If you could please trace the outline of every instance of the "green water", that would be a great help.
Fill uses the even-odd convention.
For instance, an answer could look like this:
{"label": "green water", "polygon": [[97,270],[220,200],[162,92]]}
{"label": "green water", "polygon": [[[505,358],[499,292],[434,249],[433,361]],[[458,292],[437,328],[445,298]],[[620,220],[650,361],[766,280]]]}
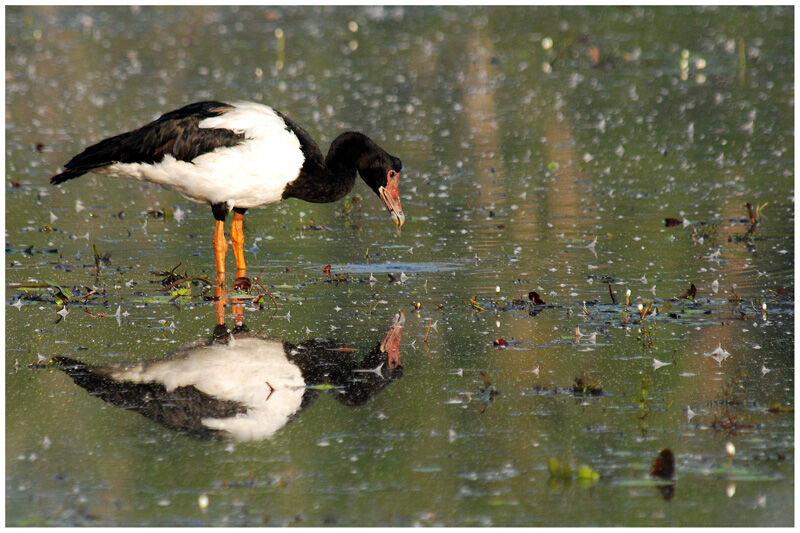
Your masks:
{"label": "green water", "polygon": [[[794,13],[792,8],[501,8],[367,7],[331,8],[68,8],[16,7],[6,8],[6,525],[145,525],[749,526],[794,525],[794,413],[773,409],[794,406]],[[403,374],[361,406],[347,406],[326,393],[270,438],[254,442],[195,439],[90,395],[59,370],[27,366],[60,355],[95,365],[163,359],[188,343],[210,337],[215,324],[212,294],[198,281],[187,296],[164,292],[160,273],[173,269],[190,277],[213,277],[211,210],[158,187],[88,175],[56,189],[47,181],[71,156],[92,142],[135,127],[183,104],[208,98],[263,101],[299,121],[324,147],[343,129],[360,129],[403,160],[400,191],[408,222],[398,234],[383,206],[361,181],[347,201],[324,205],[291,201],[245,215],[247,266],[278,302],[247,303],[243,313],[249,327],[294,344],[325,336],[355,348],[354,359],[378,344],[399,309],[407,317],[400,344]],[[676,454],[674,493],[666,499],[648,473],[663,447]],[[550,478],[549,457],[592,467],[601,477],[592,483]],[[574,379],[585,377],[603,388],[597,397],[572,394]],[[549,306],[535,311],[512,302],[536,290]],[[60,285],[70,299],[61,315],[55,289],[23,289],[18,284]],[[662,311],[641,320],[635,307],[640,302]],[[720,346],[731,354],[721,364],[706,355]],[[483,395],[482,371],[500,395]],[[698,289],[694,300],[676,299],[692,284]],[[760,208],[752,231],[747,203]]]}

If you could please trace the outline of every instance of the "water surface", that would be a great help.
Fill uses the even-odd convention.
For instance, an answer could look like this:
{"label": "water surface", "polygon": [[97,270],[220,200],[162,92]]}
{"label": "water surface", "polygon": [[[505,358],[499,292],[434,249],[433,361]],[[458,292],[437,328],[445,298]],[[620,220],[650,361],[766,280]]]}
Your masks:
{"label": "water surface", "polygon": [[[269,525],[718,526],[793,525],[794,507],[794,33],[792,8],[211,8],[72,8],[10,7],[6,18],[6,525]],[[324,147],[343,129],[361,129],[404,160],[400,190],[408,220],[401,233],[363,182],[347,200],[325,206],[294,201],[246,214],[248,272],[262,284],[223,313],[229,327],[242,318],[251,329],[296,346],[310,339],[332,338],[358,361],[378,344],[399,310],[406,316],[399,349],[403,373],[358,406],[338,401],[330,387],[271,437],[253,441],[198,438],[91,394],[47,361],[62,356],[93,367],[159,361],[190,343],[210,340],[217,325],[212,291],[202,281],[164,291],[167,274],[212,279],[211,210],[155,186],[88,175],[55,189],[47,181],[79,149],[189,102],[208,98],[264,101],[299,121]],[[650,466],[664,447],[675,454],[676,474],[668,491],[650,476]],[[600,480],[560,479],[547,472],[549,457],[597,471]],[[596,395],[573,392],[577,378],[600,389]],[[532,290],[548,305],[533,307],[526,300]],[[637,304],[661,311],[641,319]],[[694,283],[695,298],[681,298]]]}

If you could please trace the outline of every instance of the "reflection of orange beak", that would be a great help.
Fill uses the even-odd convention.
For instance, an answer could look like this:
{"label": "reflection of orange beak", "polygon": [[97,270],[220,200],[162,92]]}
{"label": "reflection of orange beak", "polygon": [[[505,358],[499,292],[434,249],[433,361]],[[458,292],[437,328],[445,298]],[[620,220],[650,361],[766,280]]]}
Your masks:
{"label": "reflection of orange beak", "polygon": [[400,312],[395,316],[394,321],[390,329],[384,336],[381,342],[380,349],[382,353],[387,353],[388,366],[391,369],[395,368],[401,364],[400,357],[400,341],[402,332],[405,322],[405,318],[404,313]]}
{"label": "reflection of orange beak", "polygon": [[393,221],[399,228],[405,223],[405,218],[399,196],[399,173],[392,170],[387,173],[387,185],[378,188],[378,192],[381,199],[392,215]]}

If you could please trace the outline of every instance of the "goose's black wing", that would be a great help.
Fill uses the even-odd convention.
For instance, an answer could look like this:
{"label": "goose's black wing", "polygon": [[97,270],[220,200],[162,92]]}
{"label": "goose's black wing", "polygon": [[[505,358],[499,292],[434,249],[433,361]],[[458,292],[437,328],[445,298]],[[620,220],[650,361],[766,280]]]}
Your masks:
{"label": "goose's black wing", "polygon": [[200,155],[221,147],[235,146],[244,140],[244,135],[227,129],[200,128],[199,123],[204,119],[221,115],[234,108],[231,105],[215,101],[206,101],[191,104],[165,114],[156,120],[135,130],[109,138],[89,147],[74,157],[64,166],[65,170],[51,178],[51,184],[57,184],[80,176],[90,171],[116,163],[140,163],[153,164],[162,161],[165,155],[169,154],[179,160],[190,161]]}

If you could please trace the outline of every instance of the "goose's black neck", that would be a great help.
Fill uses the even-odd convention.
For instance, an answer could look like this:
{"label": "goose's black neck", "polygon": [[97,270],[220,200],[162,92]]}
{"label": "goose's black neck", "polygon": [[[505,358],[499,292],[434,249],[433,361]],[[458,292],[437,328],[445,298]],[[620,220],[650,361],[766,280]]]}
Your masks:
{"label": "goose's black neck", "polygon": [[367,136],[357,132],[345,132],[338,136],[332,143],[327,156],[323,157],[321,150],[308,133],[286,116],[281,115],[290,129],[299,139],[304,159],[298,178],[288,184],[282,195],[284,199],[292,197],[315,203],[327,203],[339,200],[351,191],[355,183],[356,173],[364,163],[364,158],[375,145]]}

